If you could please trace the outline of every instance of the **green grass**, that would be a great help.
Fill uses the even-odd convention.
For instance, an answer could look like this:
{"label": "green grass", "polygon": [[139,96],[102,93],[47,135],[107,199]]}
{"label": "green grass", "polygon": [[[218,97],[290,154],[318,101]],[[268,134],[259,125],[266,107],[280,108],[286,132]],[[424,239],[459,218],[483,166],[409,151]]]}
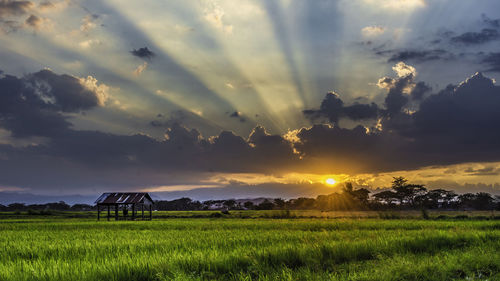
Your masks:
{"label": "green grass", "polygon": [[7,218],[0,220],[0,280],[190,280],[500,280],[500,220],[453,219],[430,220],[410,219],[305,219],[182,218],[147,221],[97,222],[93,219],[32,218],[26,216],[22,218]]}

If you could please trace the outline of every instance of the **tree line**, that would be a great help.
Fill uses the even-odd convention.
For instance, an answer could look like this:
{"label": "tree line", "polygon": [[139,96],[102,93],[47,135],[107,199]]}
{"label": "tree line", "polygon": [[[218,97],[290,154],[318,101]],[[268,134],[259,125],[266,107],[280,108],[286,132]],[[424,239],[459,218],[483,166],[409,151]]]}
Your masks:
{"label": "tree line", "polygon": [[[401,210],[424,209],[465,210],[500,210],[500,195],[494,196],[485,192],[458,194],[451,190],[439,189],[429,190],[423,185],[409,183],[404,177],[395,177],[392,182],[391,188],[374,194],[366,188],[354,188],[351,183],[346,183],[341,191],[327,195],[320,195],[315,198],[300,198],[285,200],[280,198],[270,199],[265,199],[258,204],[253,202],[255,200],[209,200],[201,202],[187,198],[182,198],[174,200],[156,200],[154,206],[155,210],[185,211],[190,210],[306,210],[337,211],[362,210]],[[89,211],[96,210],[95,206],[84,204],[76,204],[71,206],[62,201],[55,203],[26,205],[21,203],[15,203],[5,206],[0,204],[0,211],[26,211],[41,214],[49,210],[62,211]]]}

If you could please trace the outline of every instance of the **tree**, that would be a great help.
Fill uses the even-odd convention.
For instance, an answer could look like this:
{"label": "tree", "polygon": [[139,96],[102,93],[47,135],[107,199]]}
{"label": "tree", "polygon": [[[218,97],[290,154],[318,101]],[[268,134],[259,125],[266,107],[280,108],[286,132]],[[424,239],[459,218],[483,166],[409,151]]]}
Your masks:
{"label": "tree", "polygon": [[22,211],[26,209],[26,205],[23,203],[13,203],[8,205],[8,209],[12,211]]}
{"label": "tree", "polygon": [[253,202],[249,201],[248,201],[244,203],[244,207],[247,209],[254,209],[255,207]]}
{"label": "tree", "polygon": [[384,204],[393,204],[395,200],[396,201],[399,202],[399,196],[394,191],[386,190],[388,191],[384,191],[374,194],[373,197],[381,203]]}
{"label": "tree", "polygon": [[316,201],[315,199],[311,198],[300,197],[300,198],[295,199],[291,200],[290,204],[291,208],[296,209],[308,210],[315,209]]}
{"label": "tree", "polygon": [[274,205],[279,209],[284,209],[286,203],[285,200],[284,200],[280,198],[276,198],[275,200],[274,198]]}
{"label": "tree", "polygon": [[476,193],[475,198],[473,205],[475,209],[480,210],[487,210],[494,209],[494,198],[488,193],[482,192],[478,192],[480,193]]}
{"label": "tree", "polygon": [[394,177],[392,184],[392,189],[394,189],[396,193],[397,199],[399,200],[399,204],[402,206],[406,204],[414,207],[416,197],[425,194],[427,190],[424,185],[412,184],[408,184],[408,180],[403,177]]}
{"label": "tree", "polygon": [[436,190],[431,190],[424,194],[420,195],[415,198],[415,204],[428,208],[434,209],[441,208],[450,208],[456,203],[457,199],[457,195],[455,192],[442,189],[434,189]]}
{"label": "tree", "polygon": [[257,209],[262,210],[272,210],[274,208],[274,204],[267,199],[264,200],[264,201],[260,203],[257,207]]}
{"label": "tree", "polygon": [[234,208],[235,204],[236,206],[236,201],[232,199],[224,201],[223,205],[228,209],[230,209]]}

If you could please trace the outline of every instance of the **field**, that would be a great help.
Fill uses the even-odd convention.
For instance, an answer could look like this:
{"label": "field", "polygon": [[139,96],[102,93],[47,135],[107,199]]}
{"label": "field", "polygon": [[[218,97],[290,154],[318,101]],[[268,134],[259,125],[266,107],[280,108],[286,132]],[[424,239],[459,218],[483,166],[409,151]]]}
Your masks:
{"label": "field", "polygon": [[[500,221],[490,214],[480,213],[475,217],[456,214],[431,214],[431,220],[418,219],[418,213],[381,215],[376,213],[356,213],[353,218],[343,218],[338,214],[333,220],[315,216],[311,213],[289,214],[266,212],[250,212],[219,217],[213,212],[162,212],[159,216],[164,218],[148,221],[97,221],[88,214],[80,214],[80,218],[70,218],[78,215],[29,216],[21,214],[0,214],[0,281],[45,280],[500,280]],[[286,216],[300,218],[282,218]]]}

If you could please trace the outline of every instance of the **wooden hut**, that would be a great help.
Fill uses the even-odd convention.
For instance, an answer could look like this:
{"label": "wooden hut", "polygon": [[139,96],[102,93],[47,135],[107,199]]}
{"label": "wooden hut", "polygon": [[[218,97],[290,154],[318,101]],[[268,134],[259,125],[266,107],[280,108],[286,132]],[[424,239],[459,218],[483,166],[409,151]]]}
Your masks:
{"label": "wooden hut", "polygon": [[[115,220],[135,220],[139,218],[143,220],[152,220],[152,209],[153,201],[148,193],[103,193],[95,202],[98,212],[97,219],[100,220],[101,216],[101,211],[107,211],[107,220],[110,220],[112,209],[114,212],[114,216]],[[145,216],[144,212],[146,208],[149,212],[149,216]],[[141,215],[138,217],[137,211],[141,210]],[[122,215],[120,217],[120,209]],[[128,214],[130,209],[130,215]]]}

